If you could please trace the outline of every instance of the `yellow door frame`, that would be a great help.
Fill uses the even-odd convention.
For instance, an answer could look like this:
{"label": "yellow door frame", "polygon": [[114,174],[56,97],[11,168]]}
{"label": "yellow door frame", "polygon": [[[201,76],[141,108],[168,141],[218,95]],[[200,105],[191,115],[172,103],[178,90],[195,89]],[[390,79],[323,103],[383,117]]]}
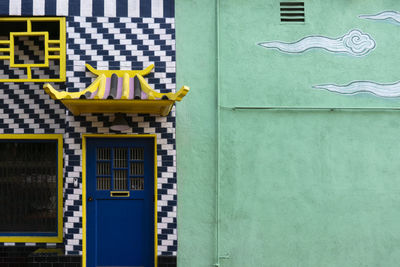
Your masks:
{"label": "yellow door frame", "polygon": [[87,244],[86,235],[86,142],[87,138],[152,138],[154,142],[154,261],[155,267],[157,266],[158,235],[157,232],[157,136],[154,134],[137,134],[133,135],[129,134],[83,134],[82,137],[82,201],[82,228],[83,226],[82,235],[82,267],[86,267],[86,248]]}

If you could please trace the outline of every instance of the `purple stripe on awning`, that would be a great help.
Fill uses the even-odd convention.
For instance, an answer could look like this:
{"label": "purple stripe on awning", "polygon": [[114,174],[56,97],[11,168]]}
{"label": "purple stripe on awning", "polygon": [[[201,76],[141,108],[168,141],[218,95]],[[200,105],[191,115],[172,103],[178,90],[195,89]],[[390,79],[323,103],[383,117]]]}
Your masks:
{"label": "purple stripe on awning", "polygon": [[134,78],[129,78],[129,95],[128,99],[133,99],[134,93]]}
{"label": "purple stripe on awning", "polygon": [[119,77],[118,79],[117,92],[116,99],[121,99],[122,94],[122,90],[123,78]]}
{"label": "purple stripe on awning", "polygon": [[141,99],[148,99],[148,98],[147,94],[142,91],[141,92]]}
{"label": "purple stripe on awning", "polygon": [[105,92],[103,98],[103,99],[107,99],[107,97],[108,97],[110,93],[111,79],[112,78],[106,78]]}
{"label": "purple stripe on awning", "polygon": [[98,92],[98,89],[96,90],[92,93],[91,94],[89,98],[89,99],[93,99]]}

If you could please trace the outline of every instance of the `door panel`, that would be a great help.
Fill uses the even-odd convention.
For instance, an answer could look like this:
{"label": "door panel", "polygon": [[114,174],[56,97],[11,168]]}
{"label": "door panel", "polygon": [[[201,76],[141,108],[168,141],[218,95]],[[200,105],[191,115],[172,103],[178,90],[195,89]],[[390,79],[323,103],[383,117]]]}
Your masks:
{"label": "door panel", "polygon": [[87,176],[87,267],[98,266],[154,266],[154,140],[150,138],[87,138]]}
{"label": "door panel", "polygon": [[[136,214],[144,214],[144,209],[143,200],[98,200],[97,203],[97,220],[98,252],[113,252],[111,253],[102,253],[97,256],[100,263],[106,266],[123,266],[135,262],[144,262],[145,255],[145,250],[143,244],[143,240],[146,238],[143,232],[145,221],[143,216],[136,216]],[[113,249],[117,243],[118,249]],[[136,211],[134,212],[128,212],[126,211]],[[124,228],[124,232],[120,230]],[[133,239],[137,242],[132,242]]]}

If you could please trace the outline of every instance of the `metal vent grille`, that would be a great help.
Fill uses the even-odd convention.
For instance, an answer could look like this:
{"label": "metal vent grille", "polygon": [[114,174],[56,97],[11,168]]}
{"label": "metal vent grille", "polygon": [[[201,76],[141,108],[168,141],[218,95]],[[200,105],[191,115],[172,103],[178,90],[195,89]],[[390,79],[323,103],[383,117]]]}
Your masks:
{"label": "metal vent grille", "polygon": [[283,22],[305,22],[305,13],[304,2],[280,2],[280,21]]}

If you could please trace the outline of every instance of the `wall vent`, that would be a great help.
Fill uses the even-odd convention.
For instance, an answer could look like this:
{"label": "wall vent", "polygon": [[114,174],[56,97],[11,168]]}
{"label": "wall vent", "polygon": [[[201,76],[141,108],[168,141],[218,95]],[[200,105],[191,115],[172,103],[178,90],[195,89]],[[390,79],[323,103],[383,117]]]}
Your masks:
{"label": "wall vent", "polygon": [[281,22],[305,22],[305,15],[304,2],[280,2],[280,18]]}

